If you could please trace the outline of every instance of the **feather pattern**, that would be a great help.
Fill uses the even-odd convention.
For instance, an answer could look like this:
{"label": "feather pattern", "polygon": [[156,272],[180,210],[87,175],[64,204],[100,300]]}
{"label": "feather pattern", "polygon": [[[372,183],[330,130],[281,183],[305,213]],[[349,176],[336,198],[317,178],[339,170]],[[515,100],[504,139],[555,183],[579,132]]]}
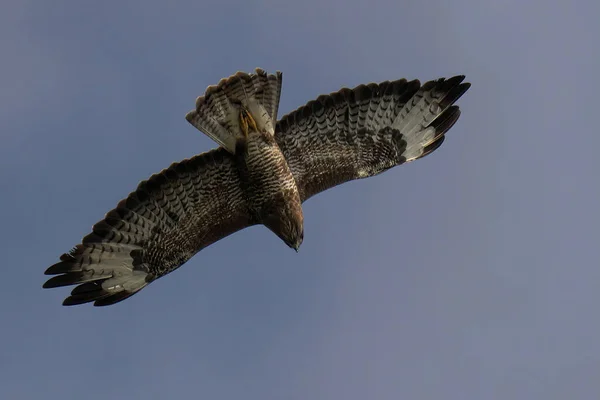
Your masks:
{"label": "feather pattern", "polygon": [[45,274],[56,275],[45,283],[45,288],[79,284],[63,304],[71,305],[94,301],[97,306],[112,304],[132,295],[154,280],[176,269],[204,247],[236,231],[252,224],[247,212],[246,198],[241,188],[233,157],[223,149],[219,148],[172,165],[149,179],[140,183],[137,189],[110,211],[72,251],[61,256],[60,261],[47,269]]}
{"label": "feather pattern", "polygon": [[361,85],[353,89],[345,88],[329,95],[323,95],[283,117],[277,124],[275,138],[285,157],[295,179],[302,201],[320,192],[347,181],[373,176],[397,165],[420,158],[432,152],[441,145],[445,133],[456,121],[460,114],[459,108],[451,105],[470,87],[470,83],[462,83],[464,76],[457,76],[447,80],[443,78],[420,85],[418,79],[408,82],[404,79],[377,84]]}
{"label": "feather pattern", "polygon": [[[281,89],[281,73],[271,75],[258,68],[254,74],[237,73],[208,88],[205,95],[198,98],[196,110],[187,114],[188,121],[219,143],[221,147],[172,165],[139,184],[136,190],[105,215],[74,249],[60,257],[60,261],[47,269],[45,273],[53,276],[44,284],[45,288],[76,285],[63,304],[72,305],[92,302],[97,306],[111,305],[130,297],[155,280],[177,269],[201,249],[241,229],[256,224],[264,224],[297,251],[303,237],[303,216],[301,203],[315,194],[347,181],[373,176],[397,165],[423,157],[439,148],[447,132],[460,117],[460,108],[453,104],[470,88],[462,76],[426,82],[401,80],[363,85],[321,96],[285,116],[275,126]],[[256,123],[258,130],[242,134],[240,126],[240,108],[244,108]]]}
{"label": "feather pattern", "polygon": [[263,70],[257,67],[254,74],[239,72],[227,78],[222,79],[217,85],[209,86],[206,90],[205,95],[197,98],[196,103],[196,109],[189,112],[186,116],[187,121],[210,137],[232,154],[235,154],[236,141],[243,136],[239,119],[241,108],[245,108],[254,117],[259,130],[273,135],[280,97],[282,81],[282,73],[268,74]]}

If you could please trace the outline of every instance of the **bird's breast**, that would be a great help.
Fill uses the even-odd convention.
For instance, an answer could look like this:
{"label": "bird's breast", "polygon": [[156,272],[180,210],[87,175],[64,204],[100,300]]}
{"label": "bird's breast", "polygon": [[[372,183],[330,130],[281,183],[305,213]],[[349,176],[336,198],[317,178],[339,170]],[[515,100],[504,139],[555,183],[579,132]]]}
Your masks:
{"label": "bird's breast", "polygon": [[236,159],[241,183],[248,202],[254,214],[264,215],[272,212],[274,208],[291,206],[290,202],[296,203],[294,207],[301,204],[297,186],[284,156],[271,134],[265,133],[251,133],[243,143],[239,143],[236,152]]}

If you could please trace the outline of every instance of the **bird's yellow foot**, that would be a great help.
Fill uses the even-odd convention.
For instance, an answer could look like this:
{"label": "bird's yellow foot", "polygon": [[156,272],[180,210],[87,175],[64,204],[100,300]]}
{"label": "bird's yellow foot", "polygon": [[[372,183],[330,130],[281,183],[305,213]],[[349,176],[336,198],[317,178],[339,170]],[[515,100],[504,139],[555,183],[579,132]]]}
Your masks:
{"label": "bird's yellow foot", "polygon": [[249,132],[253,131],[258,132],[258,129],[255,121],[252,115],[243,107],[240,112],[240,126],[243,134],[247,138]]}

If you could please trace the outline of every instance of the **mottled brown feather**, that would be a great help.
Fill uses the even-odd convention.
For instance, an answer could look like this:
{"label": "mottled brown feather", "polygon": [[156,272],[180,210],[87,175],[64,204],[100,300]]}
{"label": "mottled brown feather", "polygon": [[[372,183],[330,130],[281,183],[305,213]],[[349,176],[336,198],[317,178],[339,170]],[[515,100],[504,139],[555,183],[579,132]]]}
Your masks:
{"label": "mottled brown feather", "polygon": [[457,120],[460,114],[458,106],[450,107],[471,85],[463,82],[464,76],[457,76],[452,78],[430,81],[421,86],[418,80],[408,82],[404,79],[376,84],[360,85],[353,89],[344,88],[329,95],[323,95],[281,118],[277,125],[275,137],[290,167],[303,201],[318,193],[345,182],[375,175],[395,166],[425,156],[439,147],[443,141],[443,136]]}
{"label": "mottled brown feather", "polygon": [[[79,284],[65,301],[65,306],[93,301],[97,306],[110,304],[120,301],[138,291],[152,281],[171,272],[183,264],[197,252],[214,242],[252,224],[248,216],[245,197],[240,188],[239,179],[233,158],[224,148],[219,148],[173,165],[139,184],[137,189],[121,202],[93,227],[92,233],[88,235],[70,253],[62,254],[60,262],[48,268],[45,274],[58,275],[46,281],[45,288]],[[113,290],[108,290],[112,280],[121,286]]]}

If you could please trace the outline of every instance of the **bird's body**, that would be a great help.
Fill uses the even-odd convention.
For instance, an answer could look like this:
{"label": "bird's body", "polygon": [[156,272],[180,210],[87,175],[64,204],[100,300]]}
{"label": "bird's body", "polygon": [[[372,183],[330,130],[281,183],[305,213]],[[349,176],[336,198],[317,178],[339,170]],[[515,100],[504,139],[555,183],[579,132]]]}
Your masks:
{"label": "bird's body", "polygon": [[[248,204],[248,214],[255,223],[265,225],[291,247],[297,250],[302,242],[303,233],[303,221],[302,204],[296,183],[285,158],[273,136],[263,132],[253,132],[248,135],[247,140],[241,139],[237,142],[235,157],[236,167],[239,172],[241,189],[246,195],[246,200]],[[286,235],[283,226],[296,226],[296,234]]]}
{"label": "bird's body", "polygon": [[77,285],[63,304],[70,305],[92,302],[98,306],[114,304],[136,293],[151,282],[175,270],[200,250],[232,233],[252,225],[263,224],[297,252],[304,238],[302,203],[315,194],[347,181],[373,176],[397,165],[426,156],[442,144],[445,134],[460,116],[459,107],[452,104],[470,88],[462,76],[426,82],[400,80],[360,86],[321,96],[276,122],[282,79],[281,73],[269,74],[258,68],[254,74],[238,73],[210,87],[196,102],[196,109],[186,115],[187,120],[218,143],[221,147],[177,163],[139,184],[138,188],[111,210],[71,252],[62,255],[60,261],[46,270],[46,274],[55,275],[43,287]]}

